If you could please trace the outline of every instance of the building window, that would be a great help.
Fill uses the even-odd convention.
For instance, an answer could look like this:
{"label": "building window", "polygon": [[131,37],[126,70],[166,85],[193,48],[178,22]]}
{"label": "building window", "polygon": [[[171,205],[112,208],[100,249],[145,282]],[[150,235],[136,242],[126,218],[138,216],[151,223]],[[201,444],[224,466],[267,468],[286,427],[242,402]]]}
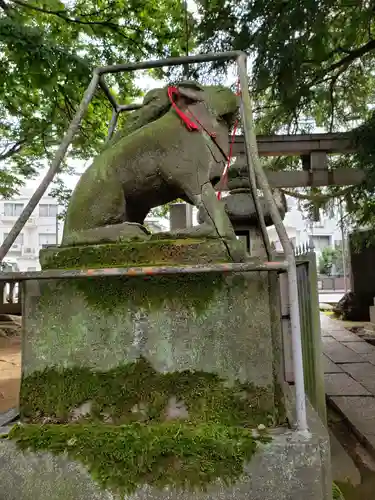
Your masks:
{"label": "building window", "polygon": [[56,217],[57,215],[57,205],[53,204],[40,204],[39,207],[39,216],[42,217]]}
{"label": "building window", "polygon": [[22,212],[24,207],[24,203],[4,203],[4,214],[5,216],[18,217]]}
{"label": "building window", "polygon": [[[24,236],[22,232],[21,234],[19,234],[14,243],[16,245],[23,245],[24,241]],[[3,237],[3,241],[5,241],[5,240],[9,234],[10,233],[4,233]]]}
{"label": "building window", "polygon": [[39,236],[39,246],[43,248],[44,248],[47,246],[53,245],[56,244],[56,234],[54,233],[40,233]]}
{"label": "building window", "polygon": [[328,235],[313,235],[312,238],[313,243],[316,250],[321,251],[325,248],[330,247],[330,236]]}

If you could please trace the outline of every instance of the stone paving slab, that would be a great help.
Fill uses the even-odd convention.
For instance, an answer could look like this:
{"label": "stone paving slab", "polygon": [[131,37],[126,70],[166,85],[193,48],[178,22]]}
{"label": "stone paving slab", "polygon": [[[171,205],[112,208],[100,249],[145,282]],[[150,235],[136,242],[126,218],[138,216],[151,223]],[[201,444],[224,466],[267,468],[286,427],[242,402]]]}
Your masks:
{"label": "stone paving slab", "polygon": [[19,411],[18,408],[12,408],[7,411],[3,413],[0,414],[0,427],[4,426],[16,419],[19,415]]}
{"label": "stone paving slab", "polygon": [[[321,313],[322,340],[325,359],[327,355],[330,362],[325,361],[325,380],[328,399],[334,404],[370,449],[375,453],[375,347],[366,342],[356,335],[346,330],[337,322],[326,316]],[[354,394],[356,391],[368,391],[363,395]],[[336,365],[342,372],[334,372],[335,368],[331,365]]]}
{"label": "stone paving slab", "polygon": [[331,399],[340,411],[344,414],[358,434],[363,437],[374,450],[375,451],[375,397],[354,397],[356,396],[348,397],[342,396],[340,397],[332,397]]}
{"label": "stone paving slab", "polygon": [[324,330],[334,331],[342,329],[342,325],[338,322],[333,320],[326,315],[324,314],[320,314],[320,317],[321,329]]}
{"label": "stone paving slab", "polygon": [[375,356],[375,347],[372,345],[364,341],[358,342],[353,342],[355,341],[351,342],[342,342],[345,346],[359,354],[363,355],[364,354],[374,354]]}
{"label": "stone paving slab", "polygon": [[354,363],[363,362],[364,360],[360,355],[347,347],[335,339],[327,337],[322,337],[323,345],[323,351],[333,362],[338,363]]}
{"label": "stone paving slab", "polygon": [[[368,353],[366,354],[362,354],[362,359],[363,357],[364,361],[371,363],[373,365],[375,365],[375,353]],[[375,376],[375,370],[374,372],[374,378]]]}
{"label": "stone paving slab", "polygon": [[[343,371],[347,373],[364,387],[370,391],[375,396],[375,370],[373,365],[365,362],[366,363],[357,363],[341,364],[340,366]],[[375,421],[374,426],[375,428]]]}
{"label": "stone paving slab", "polygon": [[329,331],[330,335],[337,340],[341,342],[348,342],[346,343],[354,342],[358,343],[359,342],[366,343],[366,342],[362,340],[355,334],[341,327],[339,330],[333,331]]}
{"label": "stone paving slab", "polygon": [[351,483],[355,486],[361,483],[361,477],[359,472],[357,468],[352,459],[332,432],[329,432],[330,440],[331,461],[332,471],[332,480],[337,481],[345,482],[349,479]]}
{"label": "stone paving slab", "polygon": [[[371,394],[368,390],[346,373],[332,373],[330,374],[325,374],[325,382],[326,394],[329,396],[371,396]],[[374,429],[375,427],[375,421],[374,423]]]}
{"label": "stone paving slab", "polygon": [[324,372],[329,374],[330,373],[339,373],[343,371],[340,366],[336,364],[332,361],[324,354],[323,355],[323,362]]}
{"label": "stone paving slab", "polygon": [[330,330],[325,330],[321,329],[321,336],[324,337],[331,337],[332,339],[332,336],[330,332],[328,331]]}

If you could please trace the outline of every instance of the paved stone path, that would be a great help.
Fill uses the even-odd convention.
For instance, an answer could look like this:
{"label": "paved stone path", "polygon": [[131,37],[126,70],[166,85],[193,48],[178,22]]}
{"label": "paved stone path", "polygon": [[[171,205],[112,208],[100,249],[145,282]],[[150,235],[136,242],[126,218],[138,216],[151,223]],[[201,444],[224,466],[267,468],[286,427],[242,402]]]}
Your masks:
{"label": "paved stone path", "polygon": [[343,414],[366,443],[375,453],[375,347],[361,339],[361,338],[342,327],[340,323],[321,313],[321,325],[323,345],[326,393],[328,397]]}

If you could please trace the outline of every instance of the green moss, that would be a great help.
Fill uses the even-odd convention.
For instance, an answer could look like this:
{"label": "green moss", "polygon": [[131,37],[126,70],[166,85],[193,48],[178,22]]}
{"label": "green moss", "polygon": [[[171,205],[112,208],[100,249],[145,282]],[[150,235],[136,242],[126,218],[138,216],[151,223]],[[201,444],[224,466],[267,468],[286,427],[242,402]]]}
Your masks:
{"label": "green moss", "polygon": [[338,484],[334,483],[333,482],[332,489],[332,496],[333,500],[345,500],[344,496]]}
{"label": "green moss", "polygon": [[75,246],[62,248],[52,248],[41,250],[40,255],[40,261],[43,270],[50,269],[67,269],[125,267],[143,267],[163,265],[173,265],[202,264],[216,262],[228,262],[229,258],[225,247],[220,240],[210,239],[181,239],[177,240],[155,239],[141,241],[133,240],[119,243]]}
{"label": "green moss", "polygon": [[[71,281],[60,286],[71,287],[73,295],[77,289],[83,293],[88,303],[96,309],[112,311],[119,307],[142,308],[149,310],[161,309],[165,304],[172,308],[193,309],[197,312],[201,312],[220,290],[224,280],[222,272],[208,275],[203,274],[135,277],[88,277]],[[130,242],[119,244],[108,244],[45,250],[40,256],[43,269],[63,268],[67,269],[154,266],[150,262],[166,265],[179,265],[203,263],[219,259],[223,260],[226,255],[224,247],[217,241],[196,240],[160,241],[156,240],[147,242]],[[47,295],[51,292],[46,290]]]}
{"label": "green moss", "polygon": [[223,275],[210,273],[210,275],[199,274],[195,275],[183,275],[127,278],[121,277],[90,278],[72,281],[67,285],[83,294],[88,304],[96,309],[112,312],[119,308],[154,310],[160,310],[167,306],[171,309],[181,310],[192,309],[199,315],[221,290],[225,279]]}
{"label": "green moss", "polygon": [[274,398],[275,404],[274,415],[274,419],[273,423],[276,425],[282,425],[287,423],[287,414],[285,406],[285,398],[284,393],[280,383],[275,380],[274,385]]}
{"label": "green moss", "polygon": [[250,461],[257,447],[257,441],[268,442],[269,438],[265,436],[256,439],[249,430],[212,423],[195,425],[188,423],[173,422],[151,425],[136,423],[123,426],[112,426],[100,424],[82,425],[48,425],[42,426],[30,425],[14,426],[7,438],[14,440],[21,449],[41,450],[59,454],[66,452],[71,459],[80,461],[87,466],[93,477],[102,487],[124,495],[133,493],[139,487],[146,484],[161,488],[169,485],[177,488],[205,490],[208,484],[220,478],[225,484],[231,484],[241,477],[244,464]]}
{"label": "green moss", "polygon": [[78,367],[63,370],[49,369],[36,373],[22,379],[20,398],[21,417],[24,421],[36,423],[46,420],[58,423],[66,423],[70,421],[75,410],[85,403],[90,402],[89,414],[81,417],[80,421],[109,422],[119,424],[137,421],[152,422],[162,422],[165,418],[166,409],[171,398],[182,401],[187,409],[189,422],[213,422],[225,425],[238,425],[250,427],[261,423],[266,424],[271,416],[262,408],[267,407],[269,390],[265,388],[257,388],[250,384],[235,383],[231,386],[215,374],[201,371],[194,372],[188,371],[168,373],[157,372],[146,359],[140,357],[138,361],[121,366],[106,372],[92,371],[88,368]]}
{"label": "green moss", "polygon": [[[269,440],[265,434],[256,439],[251,430],[255,425],[268,423],[269,414],[263,408],[267,406],[268,390],[237,382],[231,385],[213,373],[188,371],[168,373],[157,372],[146,359],[141,359],[105,372],[92,371],[88,368],[78,367],[62,370],[50,369],[22,378],[20,402],[22,425],[14,427],[9,435],[22,449],[44,450],[56,453],[67,452],[70,458],[83,462],[97,481],[104,487],[123,494],[130,493],[143,483],[161,487],[168,485],[183,488],[204,488],[209,483],[219,478],[227,484],[241,477],[244,463],[250,461],[259,440],[265,442]],[[184,406],[184,413],[173,417],[169,413],[171,402],[175,410],[178,402]]]}

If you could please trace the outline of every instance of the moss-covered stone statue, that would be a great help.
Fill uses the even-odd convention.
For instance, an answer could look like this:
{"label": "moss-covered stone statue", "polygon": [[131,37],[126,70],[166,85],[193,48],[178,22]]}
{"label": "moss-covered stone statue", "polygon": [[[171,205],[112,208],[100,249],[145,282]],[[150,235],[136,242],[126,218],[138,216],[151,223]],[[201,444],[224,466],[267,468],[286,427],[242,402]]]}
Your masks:
{"label": "moss-covered stone statue", "polygon": [[202,86],[195,82],[185,81],[174,87],[174,95],[168,94],[168,87],[152,90],[145,96],[143,108],[129,115],[125,128],[117,133],[82,176],[71,198],[64,226],[63,245],[92,244],[103,242],[114,242],[134,237],[147,238],[149,233],[142,225],[150,209],[180,198],[204,210],[209,221],[207,225],[189,229],[197,236],[215,236],[224,240],[235,240],[233,228],[222,204],[218,203],[213,186],[220,178],[229,152],[228,134],[238,111],[238,99],[230,89],[220,86]]}

